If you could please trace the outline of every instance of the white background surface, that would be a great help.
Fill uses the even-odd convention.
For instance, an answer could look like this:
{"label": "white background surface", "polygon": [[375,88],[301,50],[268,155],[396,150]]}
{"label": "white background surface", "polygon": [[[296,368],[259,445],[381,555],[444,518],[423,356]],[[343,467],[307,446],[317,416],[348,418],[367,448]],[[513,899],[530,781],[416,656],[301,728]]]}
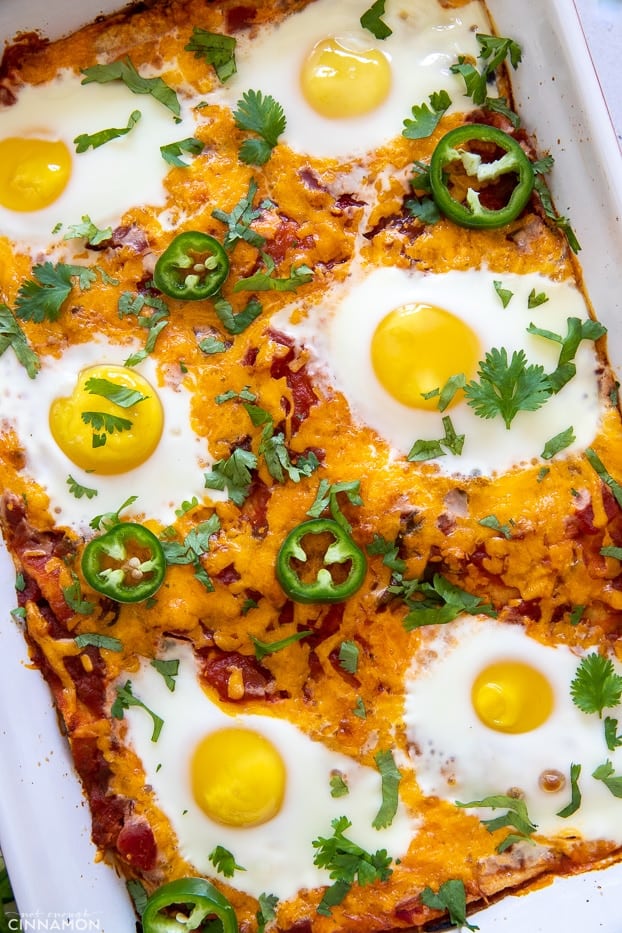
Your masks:
{"label": "white background surface", "polygon": [[[93,864],[86,809],[71,779],[71,768],[63,743],[57,742],[57,728],[46,687],[25,665],[13,665],[9,685],[1,667],[2,657],[24,651],[18,627],[6,622],[7,606],[0,627],[0,749],[11,749],[11,755],[0,758],[0,832],[22,911],[47,917],[59,916],[57,929],[72,929],[65,921],[73,920],[73,929],[87,929],[79,920],[87,916],[102,933],[134,933],[132,914],[122,886],[105,866]],[[557,883],[551,888],[523,898],[509,899],[473,919],[483,932],[516,933],[622,933],[622,865],[612,870]],[[622,132],[622,0],[576,0],[602,87],[620,139]],[[88,19],[99,0],[29,2],[25,0],[0,0],[0,36],[4,35],[6,22],[15,21],[17,9],[24,25],[41,24],[46,14],[53,22],[62,9]],[[556,31],[567,19],[572,33],[573,0],[526,0],[513,6],[513,17],[523,31],[544,44],[552,29],[544,11],[550,4],[558,16]],[[594,229],[594,253],[609,256],[606,278],[616,277],[618,294],[621,274],[620,221],[612,220],[607,228],[603,179],[596,171],[590,179],[601,193],[602,217]],[[537,117],[540,144],[568,141],[568,134]],[[620,309],[620,299],[613,284],[596,303],[597,307]],[[12,593],[13,581],[5,563],[0,565],[0,593]],[[581,129],[581,105],[570,104],[569,129]],[[603,224],[619,244],[609,251],[602,235]],[[591,235],[587,232],[584,255],[590,263]],[[539,109],[534,90],[526,108]],[[577,159],[577,177],[585,178],[585,166]],[[555,154],[561,166],[566,156],[563,146]],[[618,192],[622,191],[619,163],[615,170]],[[578,224],[590,232],[589,213]],[[599,281],[595,281],[591,291],[599,298]],[[24,19],[38,6],[31,24]],[[599,130],[598,136],[606,141],[607,132]],[[522,18],[531,16],[531,23],[522,25]],[[29,767],[20,767],[20,761],[30,762]],[[569,92],[566,103],[576,96]]]}

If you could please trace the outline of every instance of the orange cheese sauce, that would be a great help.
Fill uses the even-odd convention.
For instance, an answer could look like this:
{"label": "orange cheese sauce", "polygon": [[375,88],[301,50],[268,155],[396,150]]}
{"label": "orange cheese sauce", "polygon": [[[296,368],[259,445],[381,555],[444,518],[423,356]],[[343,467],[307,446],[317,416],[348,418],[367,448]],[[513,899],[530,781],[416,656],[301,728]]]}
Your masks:
{"label": "orange cheese sauce", "polygon": [[[174,522],[177,540],[216,512],[222,525],[200,562],[214,584],[211,593],[196,579],[192,565],[170,567],[155,602],[112,607],[89,588],[78,567],[84,540],[66,528],[68,558],[51,557],[36,580],[50,606],[58,605],[76,573],[83,595],[95,604],[92,615],[65,612],[69,637],[55,636],[34,600],[26,606],[28,640],[52,687],[71,741],[92,736],[111,770],[110,790],[135,802],[135,814],[146,816],[158,845],[157,867],[141,876],[148,888],[194,871],[179,855],[175,834],[148,785],[138,755],[124,743],[125,725],[109,715],[116,682],[131,679],[143,658],[157,657],[165,635],[189,640],[197,652],[224,651],[254,659],[252,637],[270,642],[310,628],[316,635],[265,657],[260,664],[272,691],[269,700],[248,698],[242,668],[231,667],[225,702],[207,681],[204,688],[215,701],[242,711],[258,709],[289,720],[311,737],[372,767],[378,748],[409,749],[402,725],[404,678],[419,637],[403,627],[406,606],[388,594],[391,574],[380,556],[369,556],[365,585],[339,608],[290,602],[274,576],[275,559],[284,536],[306,518],[321,478],[331,483],[360,480],[361,507],[341,502],[357,542],[364,550],[377,536],[396,541],[410,579],[435,570],[460,587],[493,603],[502,623],[519,624],[542,643],[618,650],[622,597],[620,560],[600,555],[600,547],[620,543],[620,518],[612,513],[610,494],[584,456],[570,457],[518,469],[490,478],[445,476],[434,466],[393,458],[387,443],[370,428],[354,422],[345,397],[316,383],[306,416],[297,419],[295,382],[287,376],[306,367],[306,350],[290,351],[271,327],[271,318],[291,301],[292,294],[262,292],[263,313],[239,336],[225,333],[211,300],[186,303],[169,299],[170,322],[153,350],[161,384],[182,384],[192,392],[191,425],[217,461],[241,444],[257,453],[262,428],[253,426],[239,400],[216,404],[217,395],[249,386],[282,430],[291,455],[322,451],[320,471],[297,482],[277,482],[259,459],[260,502],[252,496],[244,505],[204,500]],[[237,152],[244,137],[228,111],[210,105],[205,149],[187,169],[171,168],[166,180],[169,210],[184,212],[183,229],[199,229],[221,239],[225,231],[211,211],[231,211],[255,178],[258,188],[255,204],[270,202],[253,225],[275,252],[280,276],[303,263],[315,271],[313,281],[297,289],[296,299],[312,299],[330,284],[344,280],[355,254],[365,263],[441,272],[485,265],[496,272],[539,272],[559,281],[579,277],[564,236],[533,204],[504,230],[463,230],[445,219],[430,227],[403,213],[403,203],[410,195],[408,165],[429,158],[440,137],[465,117],[447,116],[428,140],[397,139],[364,159],[365,203],[344,206],[332,192],[342,191],[353,164],[299,155],[280,145],[261,169],[240,163]],[[427,884],[435,889],[449,878],[461,878],[472,901],[484,899],[502,886],[495,849],[503,834],[489,834],[477,818],[440,800],[423,798],[413,774],[405,774],[399,793],[420,821],[420,832],[388,883],[354,888],[329,919],[315,913],[323,891],[310,891],[279,905],[278,926],[283,930],[310,917],[314,931],[368,931],[416,925],[432,915],[412,902]],[[197,97],[214,87],[213,71],[183,49],[190,24],[221,32],[231,5],[172,0],[126,16],[119,14],[52,44],[19,43],[5,59],[5,83],[40,83],[67,67],[76,70],[131,54],[135,66],[151,65],[173,86],[191,86]],[[143,253],[126,244],[96,253],[97,264],[108,274],[85,292],[74,287],[67,308],[55,322],[22,324],[31,345],[39,355],[59,357],[66,348],[101,335],[120,345],[145,337],[133,316],[119,317],[118,298],[143,286],[171,238],[149,206],[138,206],[125,214],[122,224],[140,228],[149,244]],[[0,486],[26,499],[28,520],[39,531],[56,526],[33,464],[26,471],[18,436],[0,425]],[[95,631],[118,638],[122,651],[100,650],[106,714],[96,715],[83,701],[64,662],[81,654],[72,635]],[[539,839],[547,848],[532,868],[507,862],[510,885],[550,871],[588,867],[609,855],[612,845]],[[618,410],[608,407],[593,447],[613,477],[622,478],[622,433]],[[11,308],[32,261],[0,237],[0,299]],[[249,295],[233,293],[232,284],[257,270],[257,249],[240,242],[231,254],[231,273],[222,293],[238,313]],[[246,931],[253,928],[257,902],[220,880]],[[346,675],[336,659],[345,640],[357,643],[362,655],[356,675]],[[254,7],[251,31],[284,15],[277,0]],[[577,503],[591,503],[590,533],[573,532]],[[209,335],[227,343],[226,352],[207,356],[198,344]],[[479,523],[492,513],[513,530],[509,538]],[[586,606],[580,625],[573,625],[569,614],[574,606]],[[366,719],[354,715],[358,697],[365,701]],[[111,849],[102,853],[131,873]],[[243,613],[250,593],[257,606]],[[156,534],[164,530],[145,516]],[[85,673],[93,662],[83,654]],[[603,396],[611,385],[605,372]]]}

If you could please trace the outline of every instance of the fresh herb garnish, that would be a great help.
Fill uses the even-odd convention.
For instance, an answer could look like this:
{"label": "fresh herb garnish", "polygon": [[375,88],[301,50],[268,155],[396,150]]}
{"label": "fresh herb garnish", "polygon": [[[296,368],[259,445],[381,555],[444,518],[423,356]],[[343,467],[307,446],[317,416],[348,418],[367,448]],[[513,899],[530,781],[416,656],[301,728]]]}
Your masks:
{"label": "fresh herb garnish", "polygon": [[254,646],[256,660],[260,661],[267,655],[277,652],[313,634],[312,630],[305,630],[293,634],[277,641],[271,642],[262,641],[254,636],[250,635],[251,640]]}
{"label": "fresh herb garnish", "polygon": [[357,697],[356,703],[354,708],[352,711],[354,715],[358,718],[362,719],[366,719],[367,714],[364,702],[361,697]]}
{"label": "fresh herb garnish", "polygon": [[105,446],[108,435],[115,433],[121,433],[132,428],[133,422],[128,419],[116,416],[105,412],[95,411],[83,411],[81,414],[81,420],[86,424],[91,426],[93,431],[92,440],[92,444],[93,448]]}
{"label": "fresh herb garnish", "polygon": [[69,488],[69,491],[77,500],[85,496],[90,500],[98,495],[98,490],[96,489],[84,486],[79,483],[70,475],[69,475],[66,481]]}
{"label": "fresh herb garnish", "polygon": [[383,849],[370,854],[344,835],[345,831],[353,824],[344,816],[335,819],[330,823],[334,831],[332,837],[320,837],[311,843],[316,850],[313,860],[315,865],[328,870],[333,883],[326,891],[317,909],[321,915],[331,916],[331,907],[342,902],[350,890],[355,881],[362,886],[378,881],[386,881],[392,875],[391,859]]}
{"label": "fresh herb garnish", "polygon": [[82,70],[83,77],[82,84],[97,83],[102,84],[118,80],[122,81],[130,91],[136,94],[146,94],[151,96],[167,108],[179,119],[181,110],[178,98],[174,90],[163,81],[161,77],[142,78],[128,56],[124,59],[116,61],[109,64],[92,66]]}
{"label": "fresh herb garnish", "polygon": [[226,490],[229,498],[237,505],[241,507],[249,494],[252,478],[251,471],[257,467],[257,456],[253,453],[242,448],[236,448],[228,458],[213,462],[211,471],[205,474],[205,487],[211,489]]}
{"label": "fresh herb garnish", "polygon": [[243,93],[242,98],[237,101],[237,108],[233,114],[236,125],[241,129],[256,133],[260,138],[254,138],[245,140],[239,150],[239,158],[243,163],[260,166],[264,165],[270,158],[273,149],[277,145],[279,136],[283,133],[286,127],[286,117],[280,104],[270,95],[263,95],[261,91],[250,90]]}
{"label": "fresh herb garnish", "polygon": [[360,480],[339,482],[332,484],[327,479],[322,479],[319,484],[315,500],[306,514],[312,518],[319,518],[327,508],[332,517],[348,534],[352,533],[352,528],[341,511],[338,500],[338,496],[343,493],[351,504],[355,506],[363,506],[363,501],[360,495]]}
{"label": "fresh herb garnish", "polygon": [[75,645],[80,648],[91,646],[120,653],[123,649],[123,644],[121,640],[117,638],[98,633],[82,633],[74,637]]}
{"label": "fresh herb garnish", "polygon": [[399,798],[398,793],[402,775],[397,767],[391,750],[378,751],[374,758],[381,776],[382,798],[381,806],[372,822],[372,826],[377,829],[385,828],[391,824],[397,812]]}
{"label": "fresh herb garnish", "polygon": [[617,503],[622,507],[622,486],[615,481],[598,456],[592,448],[586,448],[585,455],[588,461],[600,478],[602,482],[606,484],[610,489]]}
{"label": "fresh herb garnish", "polygon": [[62,593],[66,603],[73,612],[83,615],[91,615],[95,607],[93,603],[83,598],[80,581],[76,574],[72,571],[71,575],[72,579],[72,583],[66,587],[62,587]]}
{"label": "fresh herb garnish", "polygon": [[447,451],[456,455],[461,455],[465,439],[465,435],[456,434],[453,424],[449,416],[444,416],[442,421],[445,432],[444,437],[439,440],[417,440],[413,445],[407,456],[407,460],[411,462],[421,462],[440,457],[446,455]]}
{"label": "fresh herb garnish", "polygon": [[502,283],[499,279],[492,282],[495,290],[501,301],[504,308],[506,308],[511,300],[514,294],[511,290],[504,288]]}
{"label": "fresh herb garnish", "polygon": [[494,514],[491,514],[478,521],[478,524],[499,532],[506,540],[510,540],[512,537],[512,530],[511,526],[513,523],[511,520],[509,524],[502,524]]}
{"label": "fresh herb garnish", "polygon": [[354,675],[357,672],[359,659],[359,649],[355,642],[347,640],[343,640],[340,645],[338,657],[340,667],[346,672]]}
{"label": "fresh herb garnish", "polygon": [[209,592],[213,591],[213,585],[200,560],[201,556],[208,553],[210,546],[210,538],[220,530],[220,521],[217,515],[213,514],[210,518],[196,525],[185,537],[182,542],[171,540],[161,539],[161,543],[167,564],[188,565],[193,565],[195,577]]}
{"label": "fresh herb garnish", "polygon": [[429,197],[419,197],[415,196],[415,198],[407,200],[405,206],[411,215],[425,224],[432,225],[438,222],[441,218],[441,214],[433,198]]}
{"label": "fresh herb garnish", "polygon": [[5,304],[0,304],[0,356],[11,346],[20,364],[25,368],[28,375],[31,379],[35,378],[40,368],[39,358],[29,345],[26,336],[9,308]]}
{"label": "fresh herb garnish", "polygon": [[508,430],[519,411],[536,411],[550,398],[551,391],[549,379],[541,365],[528,364],[524,351],[513,351],[510,361],[506,348],[492,348],[481,363],[478,373],[479,381],[468,382],[464,390],[468,405],[474,409],[477,416],[488,419],[501,415]]}
{"label": "fresh herb garnish", "polygon": [[236,871],[246,871],[245,868],[237,863],[232,853],[221,845],[217,845],[208,856],[209,859],[219,873],[228,878],[233,877]]}
{"label": "fresh herb garnish", "polygon": [[449,879],[441,885],[436,893],[427,885],[420,894],[421,901],[424,905],[434,910],[447,912],[451,924],[460,928],[466,927],[469,931],[476,931],[480,928],[469,923],[466,916],[466,894],[463,881],[459,879]]}
{"label": "fresh herb garnish", "polygon": [[622,676],[616,673],[614,666],[611,660],[593,652],[583,658],[571,683],[571,694],[573,702],[585,713],[590,714],[597,713],[602,718],[603,709],[613,707],[619,703],[622,696]]}
{"label": "fresh herb garnish", "polygon": [[195,52],[195,58],[203,57],[208,64],[212,65],[220,81],[224,83],[237,72],[235,56],[236,39],[228,35],[210,32],[200,27],[195,26],[188,44],[184,47],[186,51]]}
{"label": "fresh herb garnish", "polygon": [[299,287],[313,280],[313,272],[307,265],[302,264],[297,267],[291,266],[289,277],[278,278],[274,276],[276,265],[274,260],[269,254],[262,251],[261,255],[266,271],[259,271],[248,277],[238,280],[233,287],[233,292],[248,291],[267,291],[271,290],[280,292],[289,291],[294,291]]}
{"label": "fresh herb garnish", "polygon": [[213,336],[208,336],[199,342],[198,346],[201,351],[207,355],[214,355],[218,353],[225,352],[228,348],[229,345],[225,342]]}
{"label": "fresh herb garnish", "polygon": [[141,112],[137,110],[133,110],[129,117],[126,127],[120,128],[111,128],[99,131],[93,134],[82,134],[76,137],[73,141],[76,147],[76,153],[80,154],[88,150],[89,148],[96,149],[115,139],[120,138],[128,134],[141,119]]}
{"label": "fresh herb garnish", "polygon": [[166,686],[170,692],[174,692],[176,684],[175,678],[179,675],[179,659],[152,659],[150,663],[153,668],[163,677]]}
{"label": "fresh herb garnish", "polygon": [[585,605],[575,605],[569,615],[569,620],[571,625],[575,626],[580,622],[583,617],[586,607]]}
{"label": "fresh herb garnish", "polygon": [[537,825],[530,820],[524,800],[506,795],[492,795],[483,799],[464,803],[456,801],[456,806],[463,808],[482,807],[489,807],[493,809],[507,808],[507,812],[495,818],[481,820],[490,833],[504,827],[510,827],[516,831],[508,835],[496,848],[497,852],[502,853],[514,843],[524,841],[533,842],[530,837],[537,830]]}
{"label": "fresh herb garnish", "polygon": [[42,264],[35,265],[32,270],[33,279],[24,281],[19,288],[15,304],[16,316],[21,319],[41,323],[46,320],[52,322],[57,320],[64,303],[72,291],[74,277],[78,277],[80,289],[87,290],[96,278],[96,273],[87,267],[62,263],[53,264],[48,261]]}
{"label": "fresh herb garnish", "polygon": [[259,908],[256,914],[256,918],[258,926],[257,933],[265,933],[266,926],[276,919],[276,909],[278,902],[278,896],[271,894],[261,893],[258,898]]}
{"label": "fresh herb garnish", "polygon": [[612,717],[605,717],[604,724],[604,731],[606,743],[609,750],[613,751],[617,748],[622,746],[622,735],[619,735],[617,731],[618,725],[618,720]]}
{"label": "fresh herb garnish", "polygon": [[385,0],[376,0],[372,4],[370,8],[365,11],[360,18],[360,23],[362,27],[368,30],[378,39],[383,40],[389,37],[392,33],[391,29],[381,18],[385,12]]}
{"label": "fresh herb garnish", "polygon": [[522,59],[522,51],[519,45],[512,39],[481,34],[477,34],[476,38],[480,46],[479,58],[484,63],[481,73],[461,55],[458,59],[458,63],[451,66],[451,71],[462,76],[465,82],[466,96],[471,97],[474,103],[481,106],[487,102],[487,86],[490,79],[508,56],[512,66],[515,70]]}
{"label": "fresh herb garnish", "polygon": [[253,201],[257,192],[257,185],[254,179],[250,179],[247,194],[241,198],[230,212],[217,209],[211,212],[214,218],[227,225],[228,229],[223,241],[225,249],[230,250],[238,240],[243,240],[259,249],[265,244],[265,238],[251,228],[250,224],[260,216],[261,210],[253,207]]}
{"label": "fresh herb garnish", "polygon": [[[559,215],[555,208],[548,188],[540,173],[537,173],[534,180],[534,188],[540,199],[544,211],[547,218],[551,220],[561,229],[565,236],[572,251],[576,254],[581,250],[581,246],[573,230],[568,218]],[[546,169],[541,169],[548,171],[552,164],[552,158],[550,163]]]}
{"label": "fresh herb garnish", "polygon": [[70,225],[68,233],[64,235],[64,240],[79,238],[83,238],[87,241],[88,245],[94,246],[98,246],[112,238],[113,231],[111,227],[103,228],[99,228],[94,224],[89,215],[82,215],[80,224]]}
{"label": "fresh herb garnish", "polygon": [[115,718],[120,720],[124,718],[124,711],[132,707],[138,707],[144,709],[152,719],[153,727],[151,738],[151,742],[157,742],[163,726],[164,722],[161,718],[150,709],[139,699],[133,695],[131,681],[127,680],[124,686],[118,686],[116,697],[111,707],[111,715]]}
{"label": "fresh herb garnish", "polygon": [[545,303],[549,300],[548,296],[543,292],[537,293],[533,287],[528,297],[528,301],[527,303],[528,309],[532,309],[537,307]]}
{"label": "fresh herb garnish", "polygon": [[578,784],[578,780],[581,772],[581,765],[572,763],[570,767],[571,795],[571,800],[569,804],[555,814],[562,818],[567,818],[574,814],[579,808],[581,804],[582,795]]}
{"label": "fresh herb garnish", "polygon": [[189,155],[198,155],[202,153],[205,144],[195,137],[187,137],[178,141],[167,144],[160,147],[160,151],[163,158],[167,163],[175,167],[187,168],[189,164],[180,157],[185,153]]}
{"label": "fresh herb garnish", "polygon": [[107,530],[120,522],[120,513],[125,509],[131,505],[137,500],[138,496],[129,496],[123,503],[116,512],[104,513],[96,516],[90,521],[89,526],[95,530]]}
{"label": "fresh herb garnish", "polygon": [[452,621],[462,613],[473,614],[484,614],[494,617],[496,613],[492,605],[486,603],[479,597],[468,592],[453,584],[440,574],[434,574],[431,583],[423,580],[405,578],[400,574],[395,574],[388,588],[388,592],[402,599],[409,610],[402,623],[407,631],[426,625],[445,624]]}
{"label": "fresh herb garnish", "polygon": [[424,103],[411,107],[412,119],[403,120],[404,128],[401,135],[408,139],[420,139],[429,137],[434,131],[443,116],[452,103],[447,91],[443,90],[429,94],[430,107]]}
{"label": "fresh herb garnish", "polygon": [[570,427],[556,435],[547,441],[541,454],[541,457],[546,460],[552,459],[555,455],[568,447],[574,443],[576,439],[572,425]]}
{"label": "fresh herb garnish", "polygon": [[262,304],[253,296],[249,301],[244,309],[238,312],[234,312],[232,306],[226,299],[222,298],[217,299],[214,303],[214,308],[221,323],[227,332],[233,335],[238,335],[244,331],[262,312]]}
{"label": "fresh herb garnish", "polygon": [[382,535],[375,533],[371,543],[367,547],[367,551],[369,555],[382,555],[383,559],[383,564],[397,574],[403,574],[406,570],[406,564],[404,560],[399,557],[399,548],[396,542],[388,541]]}
{"label": "fresh herb garnish", "polygon": [[616,775],[611,761],[607,760],[606,762],[598,766],[591,775],[596,779],[603,782],[614,797],[618,798],[622,798],[622,775]]}
{"label": "fresh herb garnish", "polygon": [[349,795],[349,788],[343,776],[340,772],[336,771],[331,774],[330,781],[331,795],[334,799]]}
{"label": "fresh herb garnish", "polygon": [[90,393],[104,398],[116,405],[125,409],[130,408],[143,401],[149,398],[138,391],[110,381],[104,378],[94,377],[90,377],[85,384],[86,391]]}

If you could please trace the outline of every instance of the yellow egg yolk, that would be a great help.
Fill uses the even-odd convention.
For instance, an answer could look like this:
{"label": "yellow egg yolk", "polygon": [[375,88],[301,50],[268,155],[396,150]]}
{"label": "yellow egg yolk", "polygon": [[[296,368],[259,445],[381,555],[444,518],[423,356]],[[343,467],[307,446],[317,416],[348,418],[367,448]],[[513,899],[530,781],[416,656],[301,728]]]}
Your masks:
{"label": "yellow egg yolk", "polygon": [[71,154],[64,142],[40,139],[12,137],[0,140],[0,205],[11,210],[25,212],[38,210],[46,207],[56,201],[67,185],[71,171]]}
{"label": "yellow egg yolk", "polygon": [[[403,305],[393,310],[382,319],[374,332],[371,343],[371,358],[374,371],[380,383],[393,398],[411,408],[432,410],[438,408],[438,396],[424,398],[430,393],[443,388],[449,378],[462,373],[468,379],[475,375],[478,362],[481,357],[479,341],[469,326],[459,318],[444,309],[427,304],[413,303]],[[447,407],[457,402],[462,393],[457,393]]]}
{"label": "yellow egg yolk", "polygon": [[317,43],[305,60],[301,72],[301,85],[304,97],[312,108],[321,115],[330,118],[344,118],[360,116],[371,112],[384,102],[390,91],[392,79],[390,63],[383,53],[373,48],[356,48],[357,42],[330,37]]}
{"label": "yellow egg yolk", "polygon": [[496,731],[515,734],[529,732],[541,726],[551,714],[554,703],[553,693],[550,683],[540,671],[523,662],[511,660],[506,660],[491,664],[478,674],[472,688],[472,704],[479,718],[487,726]]}
{"label": "yellow egg yolk", "polygon": [[191,781],[193,796],[199,806],[213,821],[230,826],[249,827],[267,822],[279,812],[284,798],[286,778],[285,766],[279,753],[269,740],[255,731],[239,727],[231,727],[218,730],[206,736],[195,749],[191,764]]}
{"label": "yellow egg yolk", "polygon": [[157,447],[163,430],[163,410],[158,395],[148,381],[133,370],[122,366],[98,365],[81,370],[72,396],[55,399],[50,407],[49,418],[50,429],[55,441],[68,458],[79,467],[100,474],[118,474],[134,469],[147,460]]}

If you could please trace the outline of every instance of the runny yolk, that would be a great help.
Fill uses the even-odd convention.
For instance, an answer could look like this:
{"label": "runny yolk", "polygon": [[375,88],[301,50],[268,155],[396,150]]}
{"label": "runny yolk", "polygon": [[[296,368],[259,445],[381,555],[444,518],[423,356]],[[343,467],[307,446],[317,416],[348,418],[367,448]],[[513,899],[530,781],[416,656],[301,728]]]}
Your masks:
{"label": "runny yolk", "polygon": [[66,187],[70,177],[72,160],[70,152],[64,142],[32,138],[9,137],[0,141],[0,205],[11,210],[25,212],[34,211],[47,207],[56,201]]}
{"label": "runny yolk", "polygon": [[[409,303],[394,309],[381,320],[373,335],[371,343],[371,358],[374,371],[383,388],[396,400],[409,407],[419,409],[438,409],[438,394],[426,400],[425,395],[442,389],[450,377],[463,373],[468,380],[475,375],[480,356],[480,346],[477,336],[464,321],[447,311],[436,306],[418,303]],[[456,393],[448,407],[460,400],[461,393]]]}
{"label": "runny yolk", "polygon": [[279,752],[269,740],[255,731],[240,727],[226,727],[206,735],[196,748],[191,763],[191,783],[194,799],[209,818],[227,826],[250,827],[267,822],[279,812],[284,798],[286,778],[285,766]]}
{"label": "runny yolk", "polygon": [[[49,423],[52,436],[65,455],[76,465],[97,474],[118,474],[134,469],[147,460],[157,447],[163,430],[163,409],[157,393],[145,378],[130,368],[112,365],[96,365],[80,371],[72,396],[54,399],[49,412]],[[138,392],[142,398],[133,404],[119,404],[103,394],[91,390],[102,387],[100,380],[117,389]]]}
{"label": "runny yolk", "polygon": [[517,734],[531,731],[542,725],[550,716],[554,704],[553,691],[549,682],[540,671],[521,661],[506,660],[493,663],[480,672],[473,684],[471,697],[474,709],[481,721],[491,729],[499,732]]}
{"label": "runny yolk", "polygon": [[371,112],[383,103],[390,91],[392,80],[390,63],[383,53],[374,48],[356,47],[359,43],[352,39],[329,37],[318,42],[304,61],[301,73],[301,84],[303,95],[311,107],[320,115],[330,118],[344,118],[360,116]]}

